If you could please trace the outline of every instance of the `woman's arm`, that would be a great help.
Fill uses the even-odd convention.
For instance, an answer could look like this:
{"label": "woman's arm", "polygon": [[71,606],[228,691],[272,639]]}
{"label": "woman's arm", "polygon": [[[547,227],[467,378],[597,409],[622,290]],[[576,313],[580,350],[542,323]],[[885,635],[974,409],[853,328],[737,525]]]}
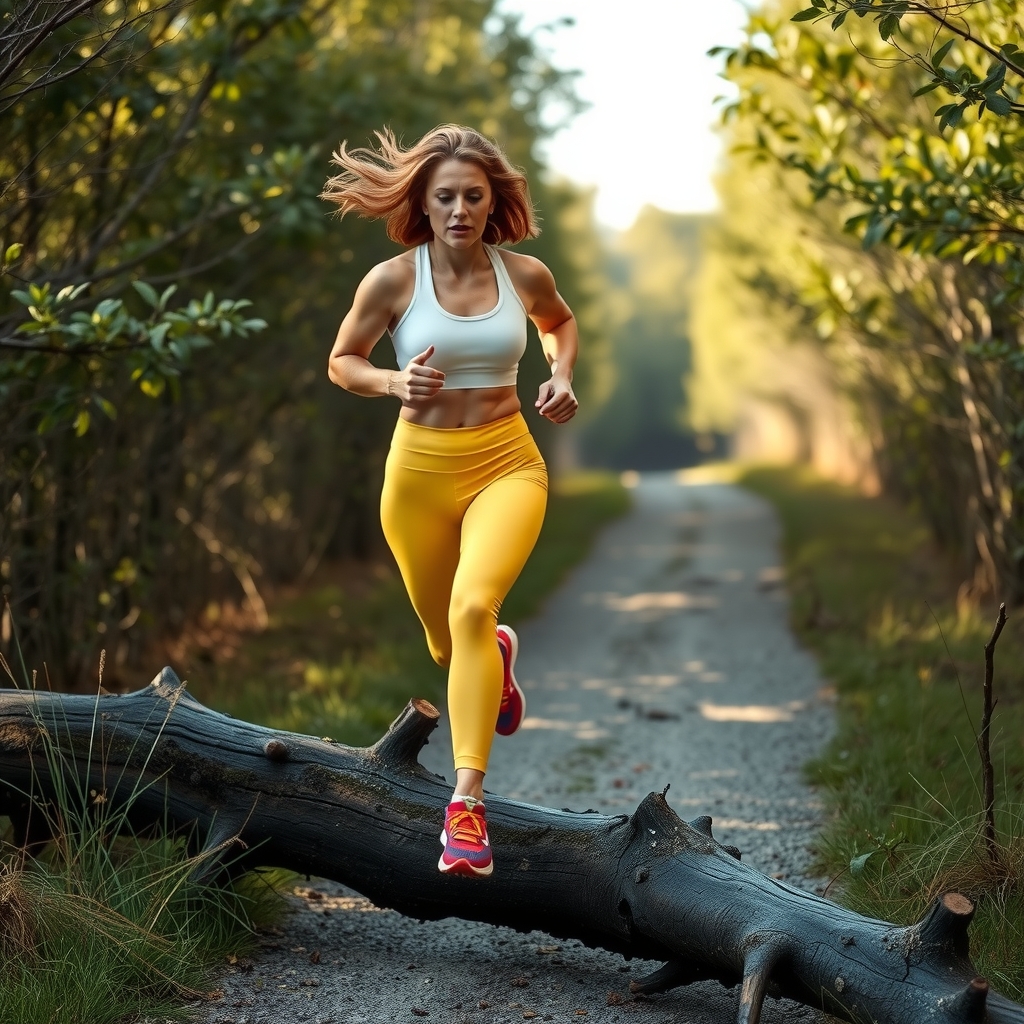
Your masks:
{"label": "woman's arm", "polygon": [[444,373],[423,364],[433,353],[432,347],[413,358],[407,367],[398,371],[375,367],[369,360],[370,353],[396,315],[397,308],[411,300],[412,283],[404,269],[395,259],[374,267],[358,286],[351,308],[340,326],[328,363],[328,376],[332,382],[352,393],[366,397],[397,396],[403,404],[418,405],[434,397],[444,384]]}
{"label": "woman's arm", "polygon": [[523,301],[529,317],[537,327],[544,353],[551,369],[551,377],[540,388],[535,405],[542,415],[556,423],[565,423],[574,416],[579,406],[571,386],[573,371],[578,352],[578,332],[576,320],[566,302],[558,293],[553,276],[548,268],[537,259],[523,255],[503,252],[503,256],[512,257],[505,261],[516,289]]}

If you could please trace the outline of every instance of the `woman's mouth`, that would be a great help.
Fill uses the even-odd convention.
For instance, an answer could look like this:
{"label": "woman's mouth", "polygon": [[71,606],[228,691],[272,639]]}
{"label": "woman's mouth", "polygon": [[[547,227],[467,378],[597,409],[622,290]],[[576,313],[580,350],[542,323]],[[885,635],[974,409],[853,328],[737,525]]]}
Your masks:
{"label": "woman's mouth", "polygon": [[450,232],[458,234],[465,234],[470,232],[471,228],[466,225],[456,225],[449,228]]}

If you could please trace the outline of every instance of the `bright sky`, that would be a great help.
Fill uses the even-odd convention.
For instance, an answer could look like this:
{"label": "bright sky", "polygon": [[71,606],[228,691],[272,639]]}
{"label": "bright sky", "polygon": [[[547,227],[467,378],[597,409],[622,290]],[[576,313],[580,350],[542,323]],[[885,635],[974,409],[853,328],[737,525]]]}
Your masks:
{"label": "bright sky", "polygon": [[[717,75],[722,62],[705,56],[708,48],[737,43],[746,12],[739,0],[499,0],[500,12],[523,14],[522,26],[528,30],[571,16],[576,24],[542,31],[536,38],[549,52],[555,67],[582,71],[575,90],[590,106],[547,144],[545,152],[553,171],[579,183],[598,186],[596,213],[600,223],[619,230],[630,226],[641,207],[648,203],[670,211],[708,211],[717,204],[711,179],[721,147],[711,127],[718,118],[712,100],[729,89]],[[643,155],[648,146],[656,156],[649,160]]]}

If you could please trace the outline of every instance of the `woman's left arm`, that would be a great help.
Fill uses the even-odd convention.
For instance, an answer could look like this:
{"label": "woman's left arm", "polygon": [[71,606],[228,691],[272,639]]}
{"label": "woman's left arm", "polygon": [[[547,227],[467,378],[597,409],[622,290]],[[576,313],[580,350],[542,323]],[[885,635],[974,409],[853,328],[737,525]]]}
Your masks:
{"label": "woman's left arm", "polygon": [[556,423],[565,423],[576,414],[578,403],[571,386],[573,371],[578,352],[578,332],[576,320],[570,308],[557,290],[553,276],[546,266],[537,259],[520,254],[508,254],[514,257],[507,263],[510,274],[530,318],[537,327],[544,353],[551,369],[551,376],[540,388],[535,406],[542,415]]}

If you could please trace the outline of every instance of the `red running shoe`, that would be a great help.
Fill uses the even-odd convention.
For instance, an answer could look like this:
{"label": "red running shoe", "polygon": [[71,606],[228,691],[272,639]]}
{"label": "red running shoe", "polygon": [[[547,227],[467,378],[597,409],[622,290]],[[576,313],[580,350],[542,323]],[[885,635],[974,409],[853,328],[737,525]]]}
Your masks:
{"label": "red running shoe", "polygon": [[438,863],[439,872],[458,875],[487,877],[493,872],[493,861],[487,833],[484,802],[458,796],[447,805],[444,829],[441,834],[441,842],[446,846]]}
{"label": "red running shoe", "polygon": [[525,717],[526,705],[525,695],[514,675],[514,666],[518,653],[518,639],[515,632],[509,626],[497,625],[497,639],[503,662],[503,684],[500,708],[495,728],[499,735],[507,736],[516,732],[520,727]]}

